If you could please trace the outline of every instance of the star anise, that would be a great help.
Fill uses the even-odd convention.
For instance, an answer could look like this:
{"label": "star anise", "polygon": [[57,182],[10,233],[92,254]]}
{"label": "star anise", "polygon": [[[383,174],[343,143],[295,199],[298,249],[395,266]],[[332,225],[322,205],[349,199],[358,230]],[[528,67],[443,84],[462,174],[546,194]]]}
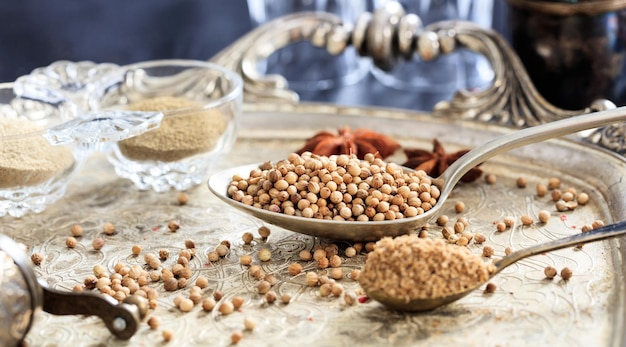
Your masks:
{"label": "star anise", "polygon": [[401,145],[388,136],[363,128],[358,128],[352,132],[348,126],[338,129],[337,134],[330,131],[322,131],[307,140],[304,146],[297,151],[298,154],[308,151],[318,155],[322,155],[326,156],[342,154],[356,154],[359,159],[363,159],[366,154],[370,153],[374,154],[383,159],[394,153]]}
{"label": "star anise", "polygon": [[[433,141],[433,150],[432,152],[420,149],[403,149],[408,159],[403,165],[418,170],[423,170],[431,177],[438,177],[455,161],[470,150],[462,150],[452,153],[446,153],[440,142],[436,138]],[[461,179],[462,182],[473,182],[481,176],[482,171],[479,167],[474,167],[464,175]]]}

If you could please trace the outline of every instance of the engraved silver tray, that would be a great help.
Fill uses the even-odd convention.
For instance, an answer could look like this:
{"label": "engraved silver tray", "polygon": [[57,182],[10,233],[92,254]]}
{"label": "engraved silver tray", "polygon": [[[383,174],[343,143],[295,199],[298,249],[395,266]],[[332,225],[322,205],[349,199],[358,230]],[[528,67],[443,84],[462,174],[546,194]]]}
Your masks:
{"label": "engraved silver tray", "polygon": [[[145,252],[166,248],[173,254],[184,247],[184,239],[194,239],[198,252],[190,265],[194,270],[193,280],[201,274],[209,278],[210,286],[202,292],[208,297],[216,288],[225,293],[224,301],[238,294],[246,299],[242,309],[227,316],[203,312],[198,305],[188,314],[175,309],[172,298],[189,291],[165,292],[159,284],[159,307],[149,314],[162,318],[160,330],[151,330],[145,323],[128,343],[111,337],[98,318],[55,316],[39,311],[26,340],[29,346],[162,346],[161,329],[174,330],[173,346],[229,345],[232,332],[243,329],[243,317],[252,316],[259,322],[254,332],[245,332],[241,346],[345,346],[356,345],[513,346],[543,345],[558,346],[616,346],[624,344],[624,267],[621,241],[615,240],[586,245],[581,249],[567,249],[521,261],[492,279],[499,289],[488,295],[478,290],[456,303],[427,313],[407,314],[391,311],[372,301],[347,307],[342,298],[320,298],[317,288],[306,287],[303,274],[294,277],[287,274],[287,266],[298,258],[298,251],[328,242],[271,226],[272,234],[266,243],[257,238],[251,247],[243,244],[241,235],[262,225],[259,220],[236,211],[214,197],[204,185],[190,191],[189,203],[179,207],[176,193],[159,193],[136,190],[129,181],[117,177],[102,155],[91,156],[70,185],[66,196],[41,214],[2,220],[0,231],[45,256],[45,261],[35,271],[54,288],[70,290],[89,274],[95,264],[104,264],[111,271],[118,260],[131,264],[143,264],[143,257],[132,257],[131,245],[142,244]],[[471,232],[482,232],[499,257],[507,246],[516,249],[579,232],[581,227],[599,218],[608,223],[626,218],[626,186],[621,182],[626,173],[626,161],[619,155],[572,137],[524,147],[484,163],[483,170],[498,176],[494,186],[481,181],[458,186],[442,211],[455,221],[454,202],[464,201]],[[332,106],[327,104],[258,104],[247,104],[240,134],[232,152],[214,170],[260,161],[281,159],[301,146],[304,140],[318,131],[343,126],[371,128],[396,138],[404,147],[431,148],[434,136],[449,150],[471,147],[512,129],[503,126],[444,118],[402,110]],[[266,246],[273,251],[273,260],[261,266],[279,279],[273,290],[293,295],[292,303],[267,305],[256,291],[256,282],[238,262],[240,254],[253,253]],[[550,198],[536,198],[534,186],[550,177],[560,177],[564,187],[574,187],[591,195],[591,203],[570,212],[556,212]],[[543,208],[553,213],[548,224],[523,227],[517,223],[513,229],[497,234],[493,222],[507,216],[534,215]],[[347,290],[356,291],[359,285],[346,275],[364,263],[364,253],[353,259],[344,258],[344,278],[340,281]],[[572,268],[574,275],[570,281],[544,279],[543,268],[548,265]],[[223,240],[229,240],[233,246],[226,258],[210,265],[206,254]],[[76,222],[86,230],[75,249],[65,248],[65,239]],[[112,221],[119,231],[113,236],[102,235],[102,225]],[[91,241],[99,235],[107,240],[102,251],[92,251]],[[167,231],[167,222],[179,219],[181,227],[177,233]],[[515,179],[521,176],[528,178],[528,188],[516,188]],[[429,230],[432,237],[441,237],[440,228],[433,225]],[[480,254],[482,247],[471,245],[469,249]],[[315,264],[305,264],[304,270],[316,270]],[[390,160],[404,160],[401,153]]]}

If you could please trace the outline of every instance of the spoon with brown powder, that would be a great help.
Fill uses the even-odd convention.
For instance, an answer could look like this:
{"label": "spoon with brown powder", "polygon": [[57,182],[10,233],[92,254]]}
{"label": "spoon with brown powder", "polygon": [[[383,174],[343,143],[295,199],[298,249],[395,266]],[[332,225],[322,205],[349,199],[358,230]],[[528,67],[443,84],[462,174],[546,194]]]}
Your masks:
{"label": "spoon with brown powder", "polygon": [[435,205],[426,212],[415,216],[392,220],[374,221],[343,221],[300,217],[255,207],[233,200],[227,192],[230,183],[235,175],[242,176],[254,169],[259,168],[259,164],[254,164],[231,168],[215,174],[209,179],[208,185],[210,190],[223,201],[240,210],[277,226],[297,232],[313,236],[337,240],[354,241],[375,241],[387,236],[391,237],[408,234],[422,226],[436,214],[463,175],[472,168],[492,157],[515,148],[553,138],[605,125],[626,121],[626,106],[614,109],[576,116],[524,129],[497,137],[475,148],[454,162],[440,177],[432,180],[440,187],[440,194]]}
{"label": "spoon with brown powder", "polygon": [[[409,236],[403,236],[395,239],[387,238],[378,242],[375,250],[369,255],[359,278],[359,282],[368,295],[386,306],[397,310],[414,312],[431,310],[458,300],[475,290],[508,266],[528,257],[578,245],[626,235],[626,220],[617,223],[534,246],[514,252],[491,264],[484,263],[481,257],[460,246]],[[406,250],[395,253],[407,255],[408,259],[392,259],[389,255],[392,250]],[[427,264],[426,271],[421,270]],[[425,255],[429,255],[429,259],[425,259]]]}

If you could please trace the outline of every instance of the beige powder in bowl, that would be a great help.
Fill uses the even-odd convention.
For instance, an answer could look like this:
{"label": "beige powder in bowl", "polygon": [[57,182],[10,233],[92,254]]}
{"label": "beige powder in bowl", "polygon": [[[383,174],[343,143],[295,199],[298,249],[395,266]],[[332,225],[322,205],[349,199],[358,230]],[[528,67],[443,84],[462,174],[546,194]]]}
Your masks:
{"label": "beige powder in bowl", "polygon": [[71,149],[66,146],[53,146],[42,136],[34,135],[16,136],[14,135],[26,134],[43,130],[27,119],[18,119],[0,118],[0,189],[15,188],[25,186],[34,186],[42,183],[61,174],[74,164],[74,157]]}
{"label": "beige powder in bowl", "polygon": [[[171,162],[209,151],[214,147],[227,128],[227,121],[221,112],[215,109],[207,110],[201,110],[202,105],[198,102],[184,98],[164,96],[147,99],[128,105],[127,109],[135,111],[153,111],[164,112],[165,116],[159,128],[119,142],[120,152],[130,160],[150,160],[166,162]],[[165,112],[179,109],[187,109],[179,114],[169,114]]]}
{"label": "beige powder in bowl", "polygon": [[358,279],[360,284],[366,292],[377,292],[389,297],[393,297],[407,301],[414,299],[423,299],[441,297],[457,294],[482,283],[489,279],[491,273],[495,271],[495,267],[490,263],[485,263],[480,256],[474,254],[465,247],[449,244],[440,239],[419,238],[415,235],[406,235],[394,238],[387,237],[378,241],[374,250],[369,253],[365,264]]}

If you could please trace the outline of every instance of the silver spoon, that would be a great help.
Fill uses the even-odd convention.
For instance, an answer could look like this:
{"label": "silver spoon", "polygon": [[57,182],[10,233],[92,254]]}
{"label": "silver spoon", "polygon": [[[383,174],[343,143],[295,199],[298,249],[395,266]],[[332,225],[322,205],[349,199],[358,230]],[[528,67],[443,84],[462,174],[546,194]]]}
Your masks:
{"label": "silver spoon", "polygon": [[375,241],[386,236],[393,237],[409,233],[421,227],[436,214],[450,194],[462,176],[472,168],[492,157],[515,148],[553,138],[562,136],[584,130],[611,124],[626,120],[626,106],[614,109],[577,116],[520,130],[498,137],[475,148],[456,161],[439,177],[435,180],[440,187],[441,194],[436,205],[430,210],[423,214],[408,218],[376,222],[342,221],[315,219],[287,215],[249,206],[231,199],[227,194],[227,188],[234,174],[245,176],[254,168],[258,168],[260,164],[254,164],[231,168],[212,175],[208,182],[209,189],[219,198],[234,207],[269,223],[293,231],[313,236],[337,240],[354,241]]}
{"label": "silver spoon", "polygon": [[512,253],[494,263],[496,269],[487,281],[475,284],[475,285],[460,293],[444,297],[429,298],[423,299],[414,299],[407,301],[403,299],[388,296],[380,292],[370,291],[364,288],[368,296],[388,307],[396,310],[414,312],[431,310],[458,300],[464,297],[488,281],[508,266],[522,259],[532,256],[569,247],[573,247],[580,244],[594,242],[626,235],[626,221],[622,221],[617,223],[602,227],[589,232],[581,233],[523,249]]}

